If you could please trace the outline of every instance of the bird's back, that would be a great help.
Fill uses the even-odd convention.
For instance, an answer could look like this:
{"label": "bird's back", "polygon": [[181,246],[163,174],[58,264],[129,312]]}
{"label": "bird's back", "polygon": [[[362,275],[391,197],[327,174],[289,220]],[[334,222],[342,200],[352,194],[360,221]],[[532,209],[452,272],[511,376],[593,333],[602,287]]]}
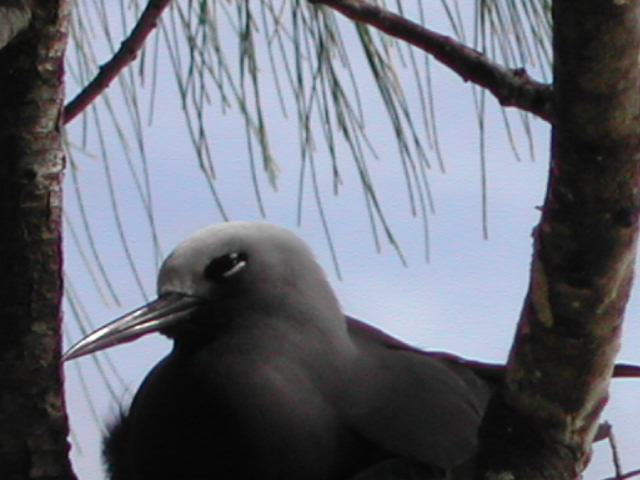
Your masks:
{"label": "bird's back", "polygon": [[356,398],[350,404],[359,406],[352,414],[352,421],[365,436],[395,455],[406,457],[446,469],[455,467],[473,455],[477,446],[477,433],[491,393],[490,385],[474,374],[472,370],[453,361],[434,358],[362,322],[348,318],[349,333],[361,350],[364,358],[372,360],[369,367],[359,368],[362,376],[360,385],[351,389]]}

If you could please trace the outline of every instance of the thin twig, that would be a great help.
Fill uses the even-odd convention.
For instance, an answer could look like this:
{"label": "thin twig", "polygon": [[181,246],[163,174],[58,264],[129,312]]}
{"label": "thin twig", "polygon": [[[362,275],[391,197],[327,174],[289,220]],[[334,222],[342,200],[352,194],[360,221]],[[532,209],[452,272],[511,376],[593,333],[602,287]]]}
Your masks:
{"label": "thin twig", "polygon": [[[425,351],[415,350],[428,356],[465,365],[481,377],[492,379],[501,382],[506,371],[506,365],[497,363],[492,363],[470,359],[446,352],[434,351]],[[640,365],[624,364],[616,364],[612,373],[612,378],[636,378],[640,377]],[[603,432],[599,435],[599,439],[609,438],[609,431],[603,424]]]}
{"label": "thin twig", "polygon": [[623,377],[627,378],[640,377],[640,366],[636,365],[628,364],[617,364],[614,366],[613,377]]}
{"label": "thin twig", "polygon": [[620,476],[606,478],[606,479],[603,480],[626,480],[633,477],[640,476],[640,469],[636,469],[638,470],[633,470],[620,475]]}
{"label": "thin twig", "polygon": [[158,19],[171,0],[150,0],[130,35],[123,42],[119,49],[109,61],[100,67],[100,71],[86,87],[64,107],[64,124],[68,123],[79,114],[101,94],[124,68],[136,58],[138,51],[142,48],[147,37],[156,26]]}
{"label": "thin twig", "polygon": [[608,436],[607,436],[611,450],[612,456],[612,460],[614,467],[615,475],[618,479],[623,476],[621,463],[618,449],[614,434],[613,429],[609,423],[605,421],[605,425],[609,426]]}
{"label": "thin twig", "polygon": [[554,116],[552,110],[552,89],[550,85],[533,80],[524,69],[509,69],[488,59],[484,54],[450,37],[437,33],[403,17],[364,0],[308,0],[312,4],[323,5],[338,11],[353,20],[370,25],[390,35],[407,42],[434,56],[438,60],[460,75],[464,81],[469,81],[489,90],[503,106],[513,106],[532,113],[545,120],[552,122]]}

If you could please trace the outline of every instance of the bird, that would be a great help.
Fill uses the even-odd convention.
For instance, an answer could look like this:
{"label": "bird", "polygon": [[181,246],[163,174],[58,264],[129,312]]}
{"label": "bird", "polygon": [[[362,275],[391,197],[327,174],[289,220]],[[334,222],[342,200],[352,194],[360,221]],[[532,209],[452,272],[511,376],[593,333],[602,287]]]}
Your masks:
{"label": "bird", "polygon": [[205,479],[242,480],[368,480],[424,478],[441,478],[470,461],[477,449],[479,427],[493,390],[491,382],[451,356],[434,357],[344,313],[324,273],[307,244],[290,230],[266,222],[232,221],[207,226],[182,241],[163,262],[158,274],[156,299],[94,331],[69,349],[62,359],[66,361],[159,332],[173,340],[173,350],[147,374],[127,410],[117,419],[104,441],[104,457],[111,480]]}

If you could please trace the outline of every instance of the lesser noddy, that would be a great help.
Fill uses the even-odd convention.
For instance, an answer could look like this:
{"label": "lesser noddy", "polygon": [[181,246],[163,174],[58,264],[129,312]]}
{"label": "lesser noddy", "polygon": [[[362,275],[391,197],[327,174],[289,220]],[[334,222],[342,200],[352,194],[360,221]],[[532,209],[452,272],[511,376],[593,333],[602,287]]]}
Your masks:
{"label": "lesser noddy", "polygon": [[150,371],[130,405],[105,441],[105,455],[112,480],[202,479],[251,480],[363,480],[440,478],[472,457],[476,448],[478,429],[490,395],[490,386],[469,369],[450,360],[433,358],[369,325],[344,315],[333,291],[307,245],[289,230],[262,222],[229,222],[206,227],[180,243],[162,264],[157,282],[158,298],[100,328],[70,348],[63,358],[68,360],[132,340],[157,330],[173,340],[173,350]]}

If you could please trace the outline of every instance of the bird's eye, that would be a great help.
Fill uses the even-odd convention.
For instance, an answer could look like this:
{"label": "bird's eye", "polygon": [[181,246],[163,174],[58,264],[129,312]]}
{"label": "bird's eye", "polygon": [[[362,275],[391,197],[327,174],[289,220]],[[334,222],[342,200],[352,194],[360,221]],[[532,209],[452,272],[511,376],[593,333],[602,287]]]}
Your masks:
{"label": "bird's eye", "polygon": [[214,280],[218,280],[228,278],[240,271],[247,265],[247,255],[239,252],[232,252],[212,259],[206,267],[204,271],[204,276],[209,279]]}

